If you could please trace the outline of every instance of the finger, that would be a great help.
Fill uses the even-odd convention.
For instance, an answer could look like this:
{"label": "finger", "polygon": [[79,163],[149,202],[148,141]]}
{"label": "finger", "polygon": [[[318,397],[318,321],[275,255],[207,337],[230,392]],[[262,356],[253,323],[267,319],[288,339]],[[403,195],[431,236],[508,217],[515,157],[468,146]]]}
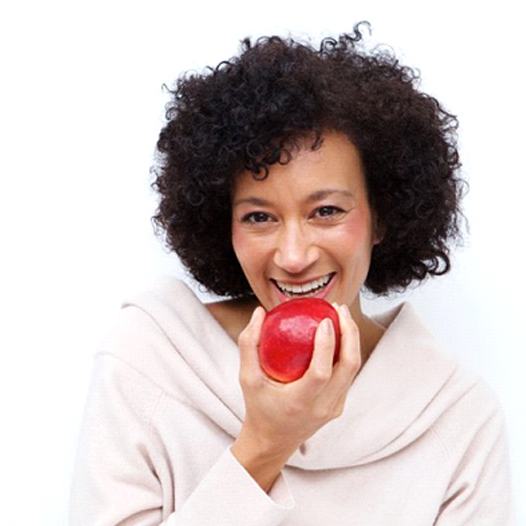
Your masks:
{"label": "finger", "polygon": [[266,312],[263,307],[258,306],[253,312],[250,320],[248,324],[238,337],[238,345],[240,352],[240,377],[253,379],[262,377],[265,373],[261,370],[258,353],[258,347],[260,334],[262,325],[265,318]]}
{"label": "finger", "polygon": [[307,377],[320,383],[326,383],[332,375],[333,365],[332,366],[335,344],[335,332],[331,318],[325,318],[318,326],[315,334],[314,347],[310,364],[306,372]]}
{"label": "finger", "polygon": [[346,305],[342,305],[337,308],[339,319],[341,336],[339,361],[334,365],[334,370],[330,380],[324,391],[324,397],[326,396],[328,400],[339,400],[345,396],[356,376],[361,365],[360,333],[357,325],[352,318],[349,310]]}

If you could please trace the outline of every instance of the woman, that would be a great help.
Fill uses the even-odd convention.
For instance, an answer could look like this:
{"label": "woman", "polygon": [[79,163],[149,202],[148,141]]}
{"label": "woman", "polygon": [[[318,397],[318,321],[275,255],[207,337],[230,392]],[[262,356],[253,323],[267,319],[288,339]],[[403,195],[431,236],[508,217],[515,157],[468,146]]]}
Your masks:
{"label": "woman", "polygon": [[[91,525],[358,525],[511,524],[509,473],[505,423],[500,405],[485,382],[462,368],[438,346],[407,301],[379,316],[366,316],[359,301],[362,288],[381,296],[450,270],[449,243],[460,238],[462,184],[455,137],[457,122],[435,99],[417,90],[417,75],[387,52],[361,50],[359,25],[352,34],[323,40],[319,48],[276,37],[244,41],[240,55],[203,74],[179,78],[158,143],[159,165],[153,186],[162,197],[154,221],[167,234],[167,242],[199,284],[228,300],[203,304],[182,281],[167,277],[125,301],[111,331],[101,343],[85,413],[71,497],[71,523]],[[340,360],[332,367],[335,338],[332,324],[319,324],[311,366],[302,378],[284,385],[267,377],[259,366],[257,347],[265,311],[298,295],[322,297],[337,307],[342,330]]]}

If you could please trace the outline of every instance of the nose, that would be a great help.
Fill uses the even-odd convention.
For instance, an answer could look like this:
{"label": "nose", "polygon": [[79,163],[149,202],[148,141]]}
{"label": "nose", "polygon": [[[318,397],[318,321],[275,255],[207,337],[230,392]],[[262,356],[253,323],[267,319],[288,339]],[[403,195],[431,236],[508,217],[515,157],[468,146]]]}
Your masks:
{"label": "nose", "polygon": [[300,225],[289,225],[280,232],[273,259],[274,263],[284,271],[291,274],[300,274],[318,260],[319,256],[319,249],[314,242],[303,230]]}

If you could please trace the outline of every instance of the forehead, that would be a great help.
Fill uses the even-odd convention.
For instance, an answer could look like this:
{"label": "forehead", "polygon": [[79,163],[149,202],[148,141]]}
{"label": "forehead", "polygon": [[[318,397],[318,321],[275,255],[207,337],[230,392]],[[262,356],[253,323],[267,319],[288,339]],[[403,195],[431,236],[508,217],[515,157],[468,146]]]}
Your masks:
{"label": "forehead", "polygon": [[362,165],[358,149],[354,145],[344,134],[336,132],[325,132],[322,137],[324,141],[318,150],[310,150],[312,140],[306,139],[298,143],[298,149],[291,151],[291,160],[285,165],[275,164],[269,166],[269,174],[264,180],[256,180],[250,171],[243,172],[236,178],[233,188],[233,205],[238,200],[248,196],[266,194],[275,198],[306,196],[325,188],[330,188],[360,193],[364,188],[364,177]]}

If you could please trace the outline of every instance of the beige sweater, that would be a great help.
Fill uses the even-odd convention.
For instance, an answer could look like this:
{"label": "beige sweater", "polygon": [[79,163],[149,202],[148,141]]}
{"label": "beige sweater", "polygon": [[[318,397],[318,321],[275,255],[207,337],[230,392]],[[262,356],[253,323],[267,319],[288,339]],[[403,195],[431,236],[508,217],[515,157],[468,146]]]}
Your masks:
{"label": "beige sweater", "polygon": [[230,448],[240,430],[244,417],[244,401],[238,380],[239,362],[238,348],[187,285],[172,277],[161,277],[147,290],[134,294],[125,301],[95,355],[91,382],[83,419],[70,498],[70,526],[320,526],[461,526],[506,526],[513,524],[506,425],[501,407],[490,387],[480,378],[463,369],[438,346],[409,303],[403,303],[374,319],[387,330],[351,387],[343,415],[324,426],[294,453],[267,495],[231,454]]}

